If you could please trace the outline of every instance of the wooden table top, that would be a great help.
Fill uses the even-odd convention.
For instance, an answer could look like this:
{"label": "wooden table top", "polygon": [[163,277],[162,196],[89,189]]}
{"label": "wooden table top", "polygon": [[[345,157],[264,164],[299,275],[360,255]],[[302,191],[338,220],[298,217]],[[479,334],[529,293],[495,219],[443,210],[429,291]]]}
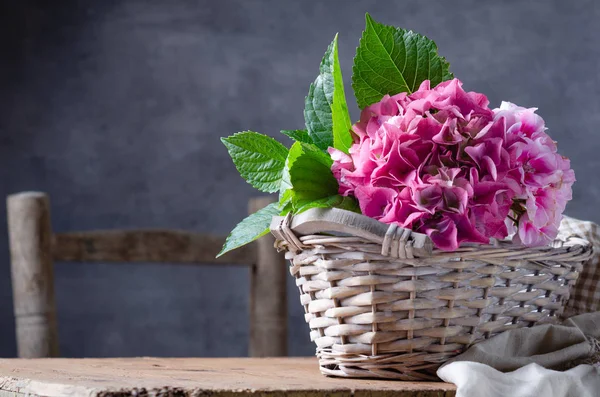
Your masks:
{"label": "wooden table top", "polygon": [[455,395],[455,387],[451,384],[431,382],[409,382],[331,378],[321,375],[315,358],[112,358],[108,359],[0,359],[0,396],[43,396],[48,397],[103,396],[217,396],[273,396],[282,394],[298,397],[315,397],[319,396],[340,397],[403,397],[407,396],[432,397],[447,397]]}

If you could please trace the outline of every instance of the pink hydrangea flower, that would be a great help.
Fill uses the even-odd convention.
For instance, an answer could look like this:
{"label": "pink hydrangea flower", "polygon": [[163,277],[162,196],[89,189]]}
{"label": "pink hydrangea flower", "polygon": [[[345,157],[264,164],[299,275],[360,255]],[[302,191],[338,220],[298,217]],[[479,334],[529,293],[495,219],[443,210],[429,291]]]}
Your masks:
{"label": "pink hydrangea flower", "polygon": [[489,243],[490,238],[504,239],[514,227],[511,220],[516,220],[518,226],[515,241],[531,246],[545,244],[555,237],[562,212],[571,195],[571,185],[575,179],[568,160],[557,154],[555,144],[545,132],[544,122],[534,111],[506,103],[494,111],[488,108],[488,99],[482,94],[464,91],[460,80],[454,79],[440,84],[432,89],[426,80],[415,93],[389,96],[363,110],[359,122],[353,126],[355,141],[347,154],[332,148],[328,150],[334,162],[331,170],[339,183],[339,194],[356,196],[363,214],[387,223],[394,223],[429,235],[437,247],[444,250],[456,250],[462,242]]}
{"label": "pink hydrangea flower", "polygon": [[514,196],[511,211],[511,218],[518,219],[517,232],[514,240],[528,246],[536,246],[548,244],[556,237],[564,209],[567,203],[572,197],[571,187],[575,180],[574,172],[570,167],[570,161],[557,153],[557,146],[546,133],[543,119],[536,114],[534,108],[526,109],[504,101],[500,108],[495,110],[495,117],[506,121],[506,147],[510,160],[510,170],[507,177],[513,187]]}

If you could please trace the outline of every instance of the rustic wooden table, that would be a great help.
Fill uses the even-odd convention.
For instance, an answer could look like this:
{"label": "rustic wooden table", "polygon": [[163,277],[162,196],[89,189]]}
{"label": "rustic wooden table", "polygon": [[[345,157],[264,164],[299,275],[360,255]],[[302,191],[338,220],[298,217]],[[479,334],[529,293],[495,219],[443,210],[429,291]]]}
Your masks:
{"label": "rustic wooden table", "polygon": [[320,374],[316,360],[312,358],[141,358],[117,358],[113,359],[0,359],[0,396],[42,396],[46,397],[107,396],[225,396],[229,397],[262,396],[274,397],[286,395],[297,397],[315,397],[319,396],[338,397],[354,396],[363,397],[402,397],[411,396],[428,397],[432,396],[446,397],[455,395],[455,388],[452,384],[429,382],[407,382],[329,378]]}

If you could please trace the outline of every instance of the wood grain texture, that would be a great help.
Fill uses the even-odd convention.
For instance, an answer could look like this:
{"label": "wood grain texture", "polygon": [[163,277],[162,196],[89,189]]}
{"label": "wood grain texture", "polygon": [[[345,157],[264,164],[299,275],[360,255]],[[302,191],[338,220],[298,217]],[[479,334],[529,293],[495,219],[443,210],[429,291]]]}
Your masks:
{"label": "wood grain texture", "polygon": [[329,378],[320,374],[315,358],[215,358],[207,359],[185,358],[174,359],[164,358],[120,358],[116,359],[0,359],[0,396],[90,397],[159,396],[274,396],[311,397],[321,396],[340,397],[406,397],[410,396],[429,397],[449,397],[455,395],[455,387],[451,384],[432,382],[407,382]]}
{"label": "wood grain texture", "polygon": [[36,192],[26,192],[8,196],[7,201],[8,228],[10,244],[12,284],[18,356],[27,358],[42,357],[54,357],[58,355],[58,344],[54,290],[53,266],[51,254],[51,230],[49,200],[47,194]]}
{"label": "wood grain texture", "polygon": [[[284,254],[278,252],[274,247],[274,238],[270,233],[253,243],[257,251],[256,261],[252,267],[250,285],[250,332],[249,355],[253,357],[264,357],[287,356],[287,301],[286,286],[287,268]],[[252,198],[249,203],[249,213],[253,213],[263,208],[274,201],[274,196]]]}
{"label": "wood grain texture", "polygon": [[99,230],[95,231],[61,233],[55,234],[53,244],[53,257],[55,261],[78,262],[152,262],[201,264],[205,263],[216,264],[250,265],[256,256],[255,246],[251,244],[229,253],[219,258],[215,258],[225,242],[225,237],[174,230]]}

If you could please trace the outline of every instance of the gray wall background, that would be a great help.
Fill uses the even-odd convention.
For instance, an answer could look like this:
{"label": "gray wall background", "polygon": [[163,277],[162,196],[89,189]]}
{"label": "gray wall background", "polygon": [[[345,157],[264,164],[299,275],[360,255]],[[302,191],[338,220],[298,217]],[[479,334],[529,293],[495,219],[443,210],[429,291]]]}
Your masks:
{"label": "gray wall background", "polygon": [[[98,228],[169,227],[225,233],[246,214],[246,200],[257,193],[238,176],[218,138],[247,128],[277,137],[279,129],[302,128],[304,97],[317,72],[320,58],[336,32],[340,32],[340,56],[354,119],[358,116],[349,87],[353,54],[362,30],[366,10],[382,22],[416,30],[434,39],[467,89],[486,93],[494,106],[502,100],[538,107],[562,153],[571,158],[578,180],[567,214],[600,222],[600,45],[600,3],[595,0],[567,1],[351,1],[252,1],[246,0],[190,1],[131,0],[127,1],[28,1],[3,1],[0,10],[0,196],[23,190],[41,190],[50,193],[55,231]],[[248,271],[235,268],[146,265],[60,264],[55,265],[61,353],[65,356],[245,356],[248,336],[247,305]],[[0,214],[0,356],[15,356],[9,264],[4,210]],[[290,276],[290,355],[310,355],[314,352]]]}

